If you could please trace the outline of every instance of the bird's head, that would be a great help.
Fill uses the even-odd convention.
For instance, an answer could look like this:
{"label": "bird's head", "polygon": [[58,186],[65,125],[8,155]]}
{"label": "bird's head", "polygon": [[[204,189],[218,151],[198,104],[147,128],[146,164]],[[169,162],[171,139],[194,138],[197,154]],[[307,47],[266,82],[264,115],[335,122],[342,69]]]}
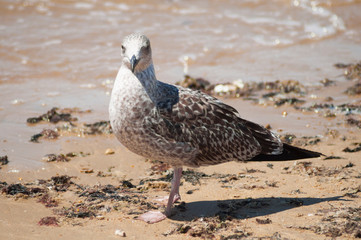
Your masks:
{"label": "bird's head", "polygon": [[138,33],[134,33],[127,36],[123,40],[122,47],[122,58],[123,64],[125,64],[133,73],[140,72],[148,68],[151,63],[152,65],[152,59],[150,43],[149,39],[144,35]]}

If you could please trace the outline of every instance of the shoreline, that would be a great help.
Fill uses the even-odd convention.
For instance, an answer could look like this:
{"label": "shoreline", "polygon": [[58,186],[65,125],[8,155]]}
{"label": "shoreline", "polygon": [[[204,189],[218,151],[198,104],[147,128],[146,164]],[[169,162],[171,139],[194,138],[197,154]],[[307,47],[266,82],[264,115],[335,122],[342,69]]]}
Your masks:
{"label": "shoreline", "polygon": [[145,160],[121,146],[102,121],[90,124],[83,123],[81,118],[91,113],[79,112],[79,109],[58,109],[53,115],[69,114],[79,120],[41,124],[43,129],[35,144],[59,144],[59,152],[47,152],[55,155],[45,155],[40,168],[17,171],[9,157],[10,164],[1,166],[0,197],[2,212],[0,219],[0,238],[25,239],[47,238],[52,239],[88,239],[92,238],[119,239],[119,234],[125,234],[128,239],[179,239],[282,239],[321,238],[336,237],[342,239],[361,238],[360,225],[356,218],[360,214],[361,168],[359,162],[361,146],[359,115],[350,115],[340,107],[348,99],[347,109],[353,106],[360,109],[360,103],[357,98],[345,95],[339,98],[324,100],[358,83],[358,79],[339,85],[322,86],[298,92],[294,90],[286,92],[280,88],[258,90],[243,98],[221,98],[225,103],[235,106],[244,118],[269,127],[286,141],[313,151],[321,152],[326,155],[316,159],[279,162],[257,162],[239,163],[233,162],[194,169],[185,169],[180,192],[183,200],[174,207],[174,215],[162,222],[150,225],[134,219],[145,210],[163,208],[155,199],[168,193],[170,186],[169,177],[171,173],[168,165]]}

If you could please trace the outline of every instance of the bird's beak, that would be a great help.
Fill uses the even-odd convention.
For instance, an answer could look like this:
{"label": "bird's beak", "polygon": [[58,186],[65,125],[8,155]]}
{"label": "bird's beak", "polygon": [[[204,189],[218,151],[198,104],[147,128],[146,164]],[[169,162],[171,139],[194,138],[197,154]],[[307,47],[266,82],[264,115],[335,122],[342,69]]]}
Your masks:
{"label": "bird's beak", "polygon": [[139,61],[136,57],[137,56],[133,55],[130,60],[131,69],[134,74],[134,70]]}

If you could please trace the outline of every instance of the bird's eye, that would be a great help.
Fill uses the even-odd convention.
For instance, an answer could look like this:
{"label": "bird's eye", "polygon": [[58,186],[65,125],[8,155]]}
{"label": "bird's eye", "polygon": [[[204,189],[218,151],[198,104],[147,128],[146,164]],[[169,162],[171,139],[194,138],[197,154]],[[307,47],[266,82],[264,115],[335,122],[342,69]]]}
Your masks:
{"label": "bird's eye", "polygon": [[122,45],[121,47],[122,51],[122,53],[125,53],[126,48]]}

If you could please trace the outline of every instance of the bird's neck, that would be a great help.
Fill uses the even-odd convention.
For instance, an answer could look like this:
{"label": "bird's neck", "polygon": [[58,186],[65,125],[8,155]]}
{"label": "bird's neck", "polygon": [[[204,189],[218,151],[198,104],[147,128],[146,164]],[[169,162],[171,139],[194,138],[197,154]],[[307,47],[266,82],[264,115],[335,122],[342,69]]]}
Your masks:
{"label": "bird's neck", "polygon": [[137,78],[140,82],[148,95],[154,104],[159,108],[168,110],[172,108],[173,105],[179,101],[178,89],[174,86],[167,84],[157,80],[156,78],[153,64],[150,64],[147,69],[143,70],[144,71],[134,73]]}
{"label": "bird's neck", "polygon": [[136,72],[134,73],[147,92],[149,91],[147,90],[151,91],[155,90],[156,84],[157,86],[157,81],[153,64],[151,63],[145,70]]}
{"label": "bird's neck", "polygon": [[158,85],[157,83],[158,81],[156,78],[153,64],[151,63],[146,69],[142,71],[138,71],[133,74],[137,77],[137,78],[150,98],[151,98],[153,102],[157,95],[159,90],[157,89]]}

